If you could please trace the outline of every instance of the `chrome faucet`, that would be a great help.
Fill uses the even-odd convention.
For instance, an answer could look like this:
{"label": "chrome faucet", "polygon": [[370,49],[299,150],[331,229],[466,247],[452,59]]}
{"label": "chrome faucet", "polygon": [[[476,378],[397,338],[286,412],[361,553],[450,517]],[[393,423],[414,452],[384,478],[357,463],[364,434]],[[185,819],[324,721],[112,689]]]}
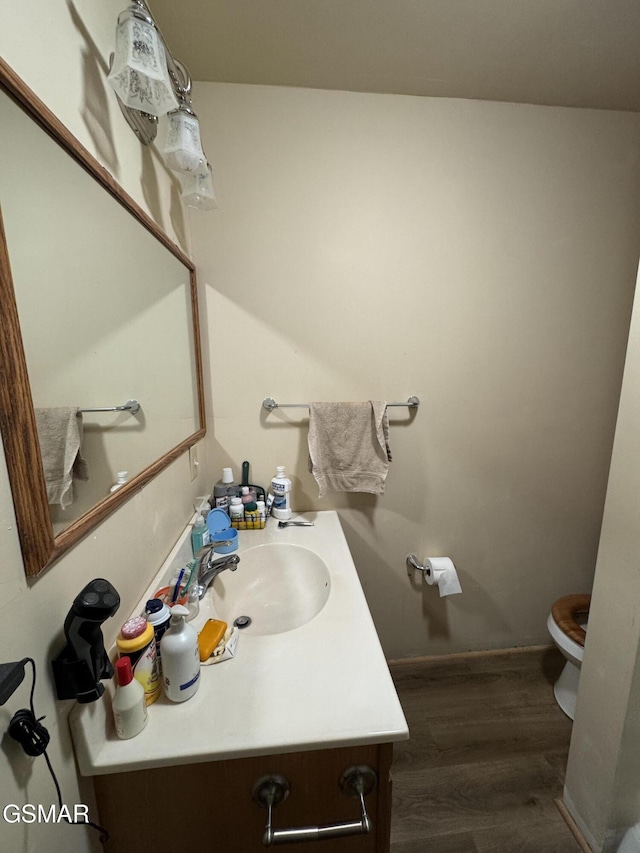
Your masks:
{"label": "chrome faucet", "polygon": [[224,540],[210,544],[199,550],[195,556],[197,561],[196,574],[196,585],[199,600],[203,598],[208,588],[218,575],[225,570],[235,571],[241,558],[236,554],[223,555],[214,559],[215,553],[213,548],[235,544],[235,540]]}

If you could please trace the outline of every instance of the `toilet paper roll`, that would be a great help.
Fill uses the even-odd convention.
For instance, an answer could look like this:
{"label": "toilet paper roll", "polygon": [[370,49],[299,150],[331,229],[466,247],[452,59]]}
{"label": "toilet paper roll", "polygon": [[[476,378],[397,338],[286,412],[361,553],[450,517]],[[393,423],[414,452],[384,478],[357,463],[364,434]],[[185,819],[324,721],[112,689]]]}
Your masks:
{"label": "toilet paper roll", "polygon": [[437,585],[439,590],[440,597],[462,592],[456,569],[451,559],[447,557],[426,558],[424,578],[429,585]]}

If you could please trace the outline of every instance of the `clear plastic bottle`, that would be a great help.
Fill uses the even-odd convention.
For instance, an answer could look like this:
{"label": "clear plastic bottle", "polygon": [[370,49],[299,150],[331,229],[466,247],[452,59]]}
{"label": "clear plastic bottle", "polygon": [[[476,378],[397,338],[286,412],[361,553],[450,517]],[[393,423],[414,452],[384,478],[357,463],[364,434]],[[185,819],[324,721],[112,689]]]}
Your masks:
{"label": "clear plastic bottle", "polygon": [[147,723],[148,715],[144,689],[138,680],[134,678],[129,656],[122,656],[116,663],[117,684],[116,693],[112,703],[116,732],[119,738],[126,739],[133,737],[140,733]]}
{"label": "clear plastic bottle", "polygon": [[275,518],[282,520],[288,520],[291,516],[291,504],[290,500],[291,490],[291,482],[285,475],[285,470],[284,466],[278,466],[276,476],[272,479],[271,488],[274,498],[272,509],[272,513]]}
{"label": "clear plastic bottle", "polygon": [[185,617],[187,621],[190,621],[199,615],[199,598],[198,587],[194,584],[189,589],[187,605],[186,605],[189,615]]}
{"label": "clear plastic bottle", "polygon": [[196,512],[199,512],[202,517],[206,520],[211,509],[211,504],[208,498],[203,498],[199,504],[196,508]]}
{"label": "clear plastic bottle", "polygon": [[236,496],[239,492],[239,486],[234,480],[232,468],[224,467],[222,473],[222,479],[215,484],[211,503],[212,507],[220,507],[226,509],[232,496]]}

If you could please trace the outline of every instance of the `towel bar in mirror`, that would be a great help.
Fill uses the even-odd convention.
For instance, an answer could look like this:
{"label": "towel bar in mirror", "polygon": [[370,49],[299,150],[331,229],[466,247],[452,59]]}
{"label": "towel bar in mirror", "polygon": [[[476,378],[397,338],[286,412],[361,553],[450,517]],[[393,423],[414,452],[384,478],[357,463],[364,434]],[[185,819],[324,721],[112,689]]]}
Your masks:
{"label": "towel bar in mirror", "polygon": [[[95,160],[1,58],[0,63],[0,270],[0,424],[26,574],[36,576],[94,528],[128,498],[204,435],[205,427],[195,268],[191,261]],[[83,408],[82,455],[89,466],[89,480],[74,484],[74,502],[66,509],[48,505],[34,408]],[[129,471],[130,480],[111,495],[108,491],[120,469]],[[124,399],[131,392],[137,399],[104,411],[104,403]]]}

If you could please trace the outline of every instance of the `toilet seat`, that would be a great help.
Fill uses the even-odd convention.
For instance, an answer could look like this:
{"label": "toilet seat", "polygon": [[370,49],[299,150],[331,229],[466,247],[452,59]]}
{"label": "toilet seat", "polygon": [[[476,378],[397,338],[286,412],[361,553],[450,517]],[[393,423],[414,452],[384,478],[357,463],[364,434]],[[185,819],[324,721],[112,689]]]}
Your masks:
{"label": "toilet seat", "polygon": [[[547,628],[557,647],[566,659],[564,667],[554,686],[554,695],[559,706],[570,719],[574,719],[586,634],[586,630],[577,622],[580,615],[588,618],[591,598],[589,594],[571,594],[558,599],[553,605],[547,620]],[[588,621],[584,617],[583,624]]]}
{"label": "toilet seat", "polygon": [[583,648],[586,640],[586,632],[577,620],[578,615],[588,615],[592,595],[584,594],[571,594],[558,599],[552,606],[551,615],[558,628],[569,638]]}

